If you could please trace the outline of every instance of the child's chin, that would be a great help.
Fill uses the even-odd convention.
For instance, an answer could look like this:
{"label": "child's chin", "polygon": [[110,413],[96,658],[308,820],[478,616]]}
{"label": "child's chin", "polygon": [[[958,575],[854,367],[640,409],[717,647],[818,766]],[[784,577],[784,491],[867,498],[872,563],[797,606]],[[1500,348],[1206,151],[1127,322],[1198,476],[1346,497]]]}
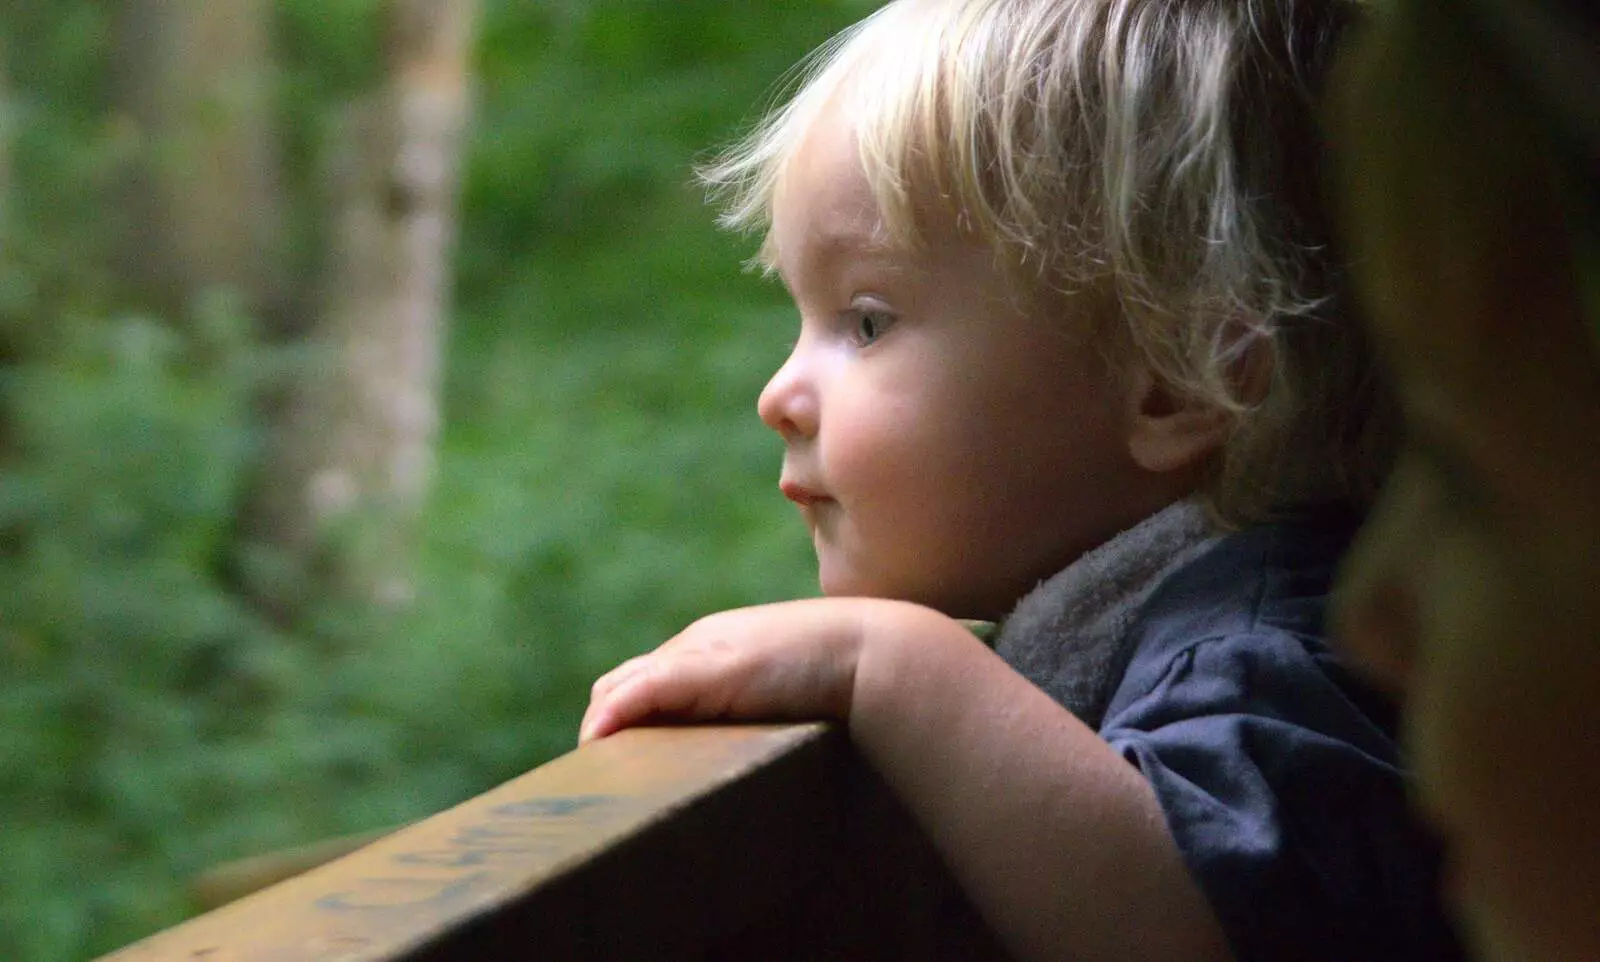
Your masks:
{"label": "child's chin", "polygon": [[819,556],[818,582],[822,594],[827,597],[891,597],[869,579],[861,577],[859,573],[830,563]]}
{"label": "child's chin", "polygon": [[858,590],[854,590],[851,582],[847,579],[831,577],[819,570],[818,581],[820,591],[823,596],[832,598],[845,597],[856,597],[863,593]]}

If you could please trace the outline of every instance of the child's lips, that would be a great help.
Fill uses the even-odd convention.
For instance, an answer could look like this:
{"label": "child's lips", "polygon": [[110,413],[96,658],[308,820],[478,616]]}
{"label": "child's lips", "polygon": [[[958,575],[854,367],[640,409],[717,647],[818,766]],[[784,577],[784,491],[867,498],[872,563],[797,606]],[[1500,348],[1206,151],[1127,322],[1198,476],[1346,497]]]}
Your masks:
{"label": "child's lips", "polygon": [[802,507],[808,507],[831,499],[814,491],[797,482],[786,480],[782,480],[779,485],[781,493],[787,498]]}

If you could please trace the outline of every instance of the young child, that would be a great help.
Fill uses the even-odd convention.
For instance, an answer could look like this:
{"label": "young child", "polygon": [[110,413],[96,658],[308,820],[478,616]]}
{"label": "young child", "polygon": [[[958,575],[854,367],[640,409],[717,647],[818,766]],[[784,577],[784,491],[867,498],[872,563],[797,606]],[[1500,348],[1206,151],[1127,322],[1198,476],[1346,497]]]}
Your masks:
{"label": "young child", "polygon": [[1415,795],[1449,845],[1452,897],[1470,922],[1476,948],[1485,962],[1595,962],[1600,954],[1600,592],[1600,228],[1600,7],[1553,0],[1398,0],[1387,5],[1346,72],[1340,102],[1343,201],[1373,335],[1393,373],[1411,436],[1379,506],[1346,561],[1339,588],[1338,635],[1406,695],[1406,740],[1417,770]]}
{"label": "young child", "polygon": [[[1434,901],[1433,849],[1408,819],[1388,706],[1349,676],[1320,640],[1330,571],[1382,466],[1381,415],[1359,339],[1340,319],[1339,282],[1319,206],[1321,139],[1313,116],[1325,65],[1354,4],[1331,0],[896,0],[825,48],[798,95],[706,174],[729,194],[728,224],[769,228],[760,259],[783,279],[800,311],[799,341],[758,401],[760,415],[787,443],[780,486],[809,522],[824,598],[714,614],[596,682],[582,740],[657,720],[836,718],[920,821],[980,909],[1021,958],[1424,960],[1454,957],[1454,941]],[[1000,621],[995,651],[984,646],[957,618]]]}

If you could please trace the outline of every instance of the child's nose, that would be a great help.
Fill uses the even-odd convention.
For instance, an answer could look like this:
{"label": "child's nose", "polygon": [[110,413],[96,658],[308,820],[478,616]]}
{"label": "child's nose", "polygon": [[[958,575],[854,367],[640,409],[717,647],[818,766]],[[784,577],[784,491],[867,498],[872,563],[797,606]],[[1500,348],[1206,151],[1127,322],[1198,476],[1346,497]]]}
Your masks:
{"label": "child's nose", "polygon": [[805,366],[798,348],[767,383],[758,400],[758,413],[764,423],[790,443],[816,436],[819,420],[819,407],[814,386],[805,371]]}

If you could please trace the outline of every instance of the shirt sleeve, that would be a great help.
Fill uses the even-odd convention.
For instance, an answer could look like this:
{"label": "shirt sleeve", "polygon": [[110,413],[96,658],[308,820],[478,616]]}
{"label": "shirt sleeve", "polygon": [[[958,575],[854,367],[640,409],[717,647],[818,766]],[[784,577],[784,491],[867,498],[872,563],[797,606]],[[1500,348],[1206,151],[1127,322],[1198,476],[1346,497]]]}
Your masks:
{"label": "shirt sleeve", "polygon": [[1124,679],[1142,678],[1139,691],[1119,691],[1102,726],[1102,736],[1149,779],[1188,867],[1216,911],[1238,962],[1262,960],[1440,960],[1465,957],[1438,901],[1438,848],[1410,813],[1393,738],[1372,715],[1373,697],[1356,686],[1319,644],[1289,633],[1269,630],[1201,641]]}

